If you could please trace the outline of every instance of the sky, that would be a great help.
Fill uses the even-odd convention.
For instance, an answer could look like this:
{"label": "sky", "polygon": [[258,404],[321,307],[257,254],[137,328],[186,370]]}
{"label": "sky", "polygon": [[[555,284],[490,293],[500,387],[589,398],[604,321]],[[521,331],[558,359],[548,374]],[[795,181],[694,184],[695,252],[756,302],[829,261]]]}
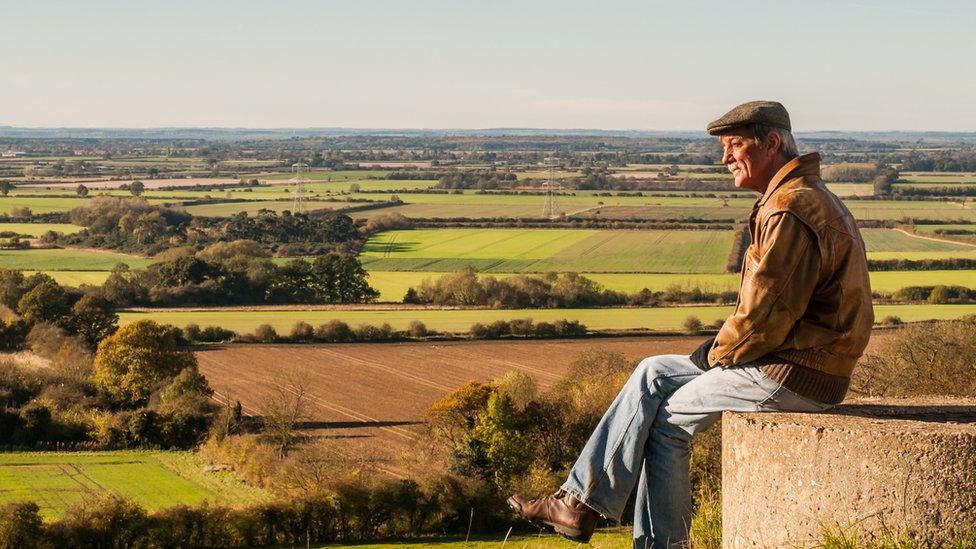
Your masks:
{"label": "sky", "polygon": [[756,99],[780,100],[790,111],[795,131],[849,130],[976,131],[976,2],[956,1],[696,1],[380,0],[170,0],[0,1],[0,125],[31,127],[144,127],[555,128],[699,130],[738,103]]}

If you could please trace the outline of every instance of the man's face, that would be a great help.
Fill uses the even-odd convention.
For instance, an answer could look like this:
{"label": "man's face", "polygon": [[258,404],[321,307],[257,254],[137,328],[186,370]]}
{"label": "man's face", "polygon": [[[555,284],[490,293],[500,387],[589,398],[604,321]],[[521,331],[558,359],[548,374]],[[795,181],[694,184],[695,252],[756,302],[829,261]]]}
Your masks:
{"label": "man's face", "polygon": [[750,189],[760,193],[764,193],[774,173],[775,146],[763,147],[755,137],[747,130],[742,129],[731,131],[718,137],[723,147],[723,162],[733,175],[735,187]]}

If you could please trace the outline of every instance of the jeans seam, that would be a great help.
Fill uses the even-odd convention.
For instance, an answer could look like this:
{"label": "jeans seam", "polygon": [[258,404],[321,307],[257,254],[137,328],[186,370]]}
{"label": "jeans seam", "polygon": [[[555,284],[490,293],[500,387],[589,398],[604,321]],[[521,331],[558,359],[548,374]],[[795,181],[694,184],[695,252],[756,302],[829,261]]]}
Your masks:
{"label": "jeans seam", "polygon": [[756,404],[756,409],[761,410],[769,401],[773,399],[782,392],[785,388],[784,386],[780,385],[766,397],[761,401]]}

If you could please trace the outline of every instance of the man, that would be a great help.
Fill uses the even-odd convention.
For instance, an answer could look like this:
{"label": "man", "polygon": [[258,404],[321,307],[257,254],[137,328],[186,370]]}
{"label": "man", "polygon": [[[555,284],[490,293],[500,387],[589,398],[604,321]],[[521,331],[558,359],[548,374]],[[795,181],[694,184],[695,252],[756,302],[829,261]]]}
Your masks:
{"label": "man", "polygon": [[788,113],[779,102],[757,101],[739,105],[708,126],[708,132],[719,137],[723,150],[723,162],[733,175],[736,186],[760,193],[749,218],[751,243],[744,256],[737,305],[716,336],[690,355],[658,355],[642,360],[597,426],[559,492],[546,498],[529,501],[515,494],[508,503],[526,518],[549,526],[572,540],[588,542],[599,515],[619,521],[631,491],[637,487],[634,527],[635,548],[680,546],[687,540],[692,511],[689,477],[689,442],[694,434],[711,426],[725,410],[819,412],[843,400],[852,371],[869,338],[873,315],[864,245],[850,211],[821,183],[818,153],[798,156]]}

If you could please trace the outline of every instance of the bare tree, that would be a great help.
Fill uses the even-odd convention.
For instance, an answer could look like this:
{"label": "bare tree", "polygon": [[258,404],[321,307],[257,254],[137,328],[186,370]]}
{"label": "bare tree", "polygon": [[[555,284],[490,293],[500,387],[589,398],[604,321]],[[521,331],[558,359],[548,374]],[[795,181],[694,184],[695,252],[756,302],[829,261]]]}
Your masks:
{"label": "bare tree", "polygon": [[272,442],[283,458],[301,439],[300,428],[301,424],[309,419],[308,411],[310,403],[310,376],[308,370],[296,368],[277,379],[274,387],[262,406],[262,411],[264,423],[264,433]]}

